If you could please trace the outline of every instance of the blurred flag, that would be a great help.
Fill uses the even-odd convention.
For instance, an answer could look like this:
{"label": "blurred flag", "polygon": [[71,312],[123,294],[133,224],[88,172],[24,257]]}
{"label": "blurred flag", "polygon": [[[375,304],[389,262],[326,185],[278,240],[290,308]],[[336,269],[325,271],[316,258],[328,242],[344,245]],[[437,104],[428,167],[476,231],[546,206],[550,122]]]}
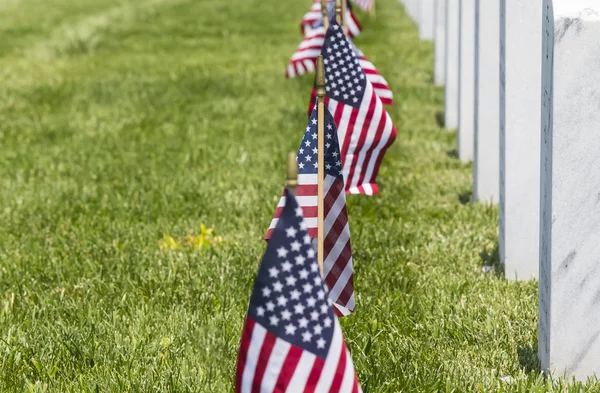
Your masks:
{"label": "blurred flag", "polygon": [[[382,100],[375,93],[375,88],[369,80],[369,74],[365,74],[360,64],[360,60],[351,43],[344,35],[340,26],[333,19],[326,35],[322,52],[324,59],[327,84],[325,102],[333,116],[338,129],[344,172],[346,193],[374,195],[378,192],[376,180],[380,165],[386,150],[395,140],[397,133],[390,117],[383,106]],[[313,88],[309,109],[314,107],[317,89]]]}
{"label": "blurred flag", "polygon": [[308,224],[303,220],[302,211],[292,193],[286,190],[285,195],[286,202],[262,260],[255,282],[242,334],[236,372],[236,393],[265,392],[330,392],[359,393],[361,389],[337,319],[327,299],[327,290],[323,284],[311,239],[306,230]]}
{"label": "blurred flag", "polygon": [[309,32],[305,37],[291,58],[286,71],[286,78],[292,78],[298,75],[302,75],[315,71],[316,64],[316,60],[321,51],[325,36],[325,29],[321,26]]}
{"label": "blurred flag", "polygon": [[[302,34],[305,36],[316,28],[323,25],[322,19],[321,4],[320,0],[315,0],[309,12],[306,13],[303,18],[300,25]],[[349,1],[348,3],[346,20],[348,24],[348,33],[351,38],[354,38],[360,34],[362,27],[353,13]],[[334,2],[333,0],[327,0],[328,8],[328,12],[330,16],[335,15]]]}
{"label": "blurred flag", "polygon": [[[286,74],[286,78],[292,78],[298,75],[303,75],[307,73],[314,72],[316,65],[316,58],[320,55],[325,37],[325,32],[323,26],[321,25],[309,33],[301,43],[296,51],[293,55],[287,67]],[[354,50],[359,58],[359,63],[363,69],[367,78],[373,86],[375,92],[384,104],[393,105],[393,94],[388,83],[371,62],[366,58],[362,52],[351,43]],[[309,112],[313,109],[310,105]]]}
{"label": "blurred flag", "polygon": [[[335,124],[329,111],[325,107],[325,145],[324,216],[324,272],[325,282],[330,291],[329,297],[335,305],[338,316],[345,316],[354,311],[355,305],[351,244],[341,159]],[[296,193],[297,200],[303,211],[307,226],[307,230],[312,239],[317,239],[318,206],[317,129],[317,110],[314,109],[308,123],[297,156],[299,171]],[[287,201],[283,196],[279,203],[269,229],[266,236],[267,241],[271,238]]]}
{"label": "blurred flag", "polygon": [[360,8],[364,11],[371,11],[374,5],[374,0],[353,0],[354,3]]}

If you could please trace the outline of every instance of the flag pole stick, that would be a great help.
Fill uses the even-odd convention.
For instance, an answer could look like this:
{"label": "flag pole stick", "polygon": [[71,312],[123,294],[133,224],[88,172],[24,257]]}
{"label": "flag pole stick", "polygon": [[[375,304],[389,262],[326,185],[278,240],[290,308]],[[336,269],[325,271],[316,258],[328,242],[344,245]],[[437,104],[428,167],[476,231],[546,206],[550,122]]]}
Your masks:
{"label": "flag pole stick", "polygon": [[326,3],[326,0],[321,0],[321,11],[323,20],[323,24],[325,31],[328,29],[329,25],[329,20]]}
{"label": "flag pole stick", "polygon": [[298,167],[297,163],[296,154],[291,151],[288,155],[287,170],[286,177],[287,179],[286,186],[288,190],[295,194],[296,188],[298,184]]}
{"label": "flag pole stick", "polygon": [[342,25],[342,1],[340,0],[336,0],[335,5],[336,18],[336,22],[341,25]]}
{"label": "flag pole stick", "polygon": [[347,1],[349,0],[342,0],[341,9],[341,13],[342,27],[345,35],[348,36],[347,17]]}
{"label": "flag pole stick", "polygon": [[376,16],[375,8],[375,4],[376,0],[372,0],[370,11],[369,10],[370,15],[374,20]]}
{"label": "flag pole stick", "polygon": [[323,56],[318,56],[316,71],[316,83],[318,103],[317,109],[318,147],[318,246],[317,250],[318,262],[321,273],[323,274],[324,258],[324,180],[325,176],[324,149],[324,134],[325,122],[324,118],[325,112],[324,100],[326,92],[325,85],[326,83]]}

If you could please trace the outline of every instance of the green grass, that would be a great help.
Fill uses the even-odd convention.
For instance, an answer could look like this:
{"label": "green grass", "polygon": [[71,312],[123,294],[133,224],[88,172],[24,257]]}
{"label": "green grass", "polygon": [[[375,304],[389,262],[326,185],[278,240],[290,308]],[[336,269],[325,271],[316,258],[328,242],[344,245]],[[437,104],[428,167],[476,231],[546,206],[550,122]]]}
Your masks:
{"label": "green grass", "polygon": [[[286,81],[283,77],[286,63],[299,41],[298,22],[311,1],[201,0],[0,0],[0,263],[0,392],[231,392],[238,341],[256,269],[265,246],[262,237],[270,221],[284,181],[286,153],[296,149],[305,126],[311,77]],[[471,191],[471,169],[454,157],[455,134],[440,129],[434,119],[442,107],[442,90],[432,87],[432,44],[419,42],[416,31],[396,0],[379,0],[376,21],[360,14],[365,30],[355,42],[387,78],[395,93],[396,105],[389,110],[400,133],[380,172],[381,195],[348,197],[357,286],[357,312],[342,323],[364,392],[565,392],[564,382],[546,382],[540,377],[536,359],[537,283],[507,283],[497,269],[485,274],[481,266],[497,262],[496,207],[465,203]],[[203,223],[224,239],[220,247],[166,252],[158,247],[164,234],[179,238],[198,233]],[[580,385],[572,385],[569,391],[583,391]],[[513,383],[500,381],[507,374]]]}

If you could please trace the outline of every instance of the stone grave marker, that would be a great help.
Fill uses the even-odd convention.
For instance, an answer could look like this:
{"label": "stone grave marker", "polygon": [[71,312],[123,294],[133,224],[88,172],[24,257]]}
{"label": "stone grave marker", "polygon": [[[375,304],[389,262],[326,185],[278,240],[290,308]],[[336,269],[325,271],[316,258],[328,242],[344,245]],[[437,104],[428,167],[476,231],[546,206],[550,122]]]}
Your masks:
{"label": "stone grave marker", "polygon": [[434,23],[435,17],[434,6],[435,0],[420,0],[419,5],[419,35],[421,40],[433,40],[434,36]]}
{"label": "stone grave marker", "polygon": [[434,84],[437,86],[443,86],[445,82],[445,60],[446,40],[445,36],[446,32],[446,0],[435,0],[435,19],[434,26],[435,30],[434,45]]}
{"label": "stone grave marker", "polygon": [[539,309],[538,351],[542,369],[558,376],[565,374],[582,381],[593,375],[600,376],[600,112],[600,15],[600,3],[596,0],[553,0],[545,0],[543,11],[544,39],[542,58],[543,63],[542,96],[542,131],[541,140],[542,162]]}
{"label": "stone grave marker", "polygon": [[460,35],[459,78],[459,121],[457,137],[457,147],[459,159],[464,162],[468,162],[473,160],[474,145],[474,117],[475,99],[474,95],[475,83],[475,0],[460,0]]}
{"label": "stone grave marker", "polygon": [[445,87],[445,103],[444,124],[446,129],[454,129],[458,127],[459,108],[459,28],[460,0],[447,0],[446,11],[446,32],[445,36],[446,40]]}
{"label": "stone grave marker", "polygon": [[500,117],[499,113],[500,99],[500,2],[484,0],[476,0],[476,29],[475,74],[476,78],[475,89],[475,121],[474,125],[475,145],[473,171],[473,199],[487,203],[499,203],[499,163]]}
{"label": "stone grave marker", "polygon": [[500,233],[499,246],[500,260],[504,265],[506,278],[524,280],[537,277],[539,270],[540,151],[541,97],[541,82],[542,2],[529,0],[501,0],[501,94],[500,111],[501,115],[500,142]]}

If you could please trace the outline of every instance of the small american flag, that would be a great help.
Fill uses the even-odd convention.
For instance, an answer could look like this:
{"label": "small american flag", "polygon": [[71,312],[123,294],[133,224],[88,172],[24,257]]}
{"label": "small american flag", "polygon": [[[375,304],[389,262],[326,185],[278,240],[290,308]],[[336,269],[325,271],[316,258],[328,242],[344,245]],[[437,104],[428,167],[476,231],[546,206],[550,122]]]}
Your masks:
{"label": "small american flag", "polygon": [[[315,70],[317,58],[320,54],[325,37],[325,30],[323,26],[323,20],[320,11],[320,1],[319,4],[319,17],[310,25],[310,29],[305,29],[305,37],[292,56],[286,70],[286,77],[290,78],[312,72]],[[361,29],[352,12],[348,9],[348,33],[351,38],[357,36]],[[335,13],[333,2],[328,5],[328,15],[333,16]],[[371,63],[372,68],[379,78],[383,79],[377,72]]]}
{"label": "small american flag", "polygon": [[263,257],[255,282],[242,334],[236,372],[236,393],[267,392],[334,392],[353,393],[362,392],[352,362],[344,340],[339,323],[327,298],[327,290],[323,283],[316,260],[311,238],[306,231],[308,225],[302,218],[303,209],[299,207],[292,193],[286,190],[286,204]]}
{"label": "small american flag", "polygon": [[[325,107],[325,150],[324,154],[325,168],[324,191],[324,272],[325,282],[330,291],[329,297],[335,305],[337,315],[344,316],[354,311],[355,305],[351,244],[341,159],[335,124],[329,111]],[[312,239],[317,238],[318,207],[317,128],[317,110],[314,109],[307,126],[297,156],[299,170],[298,185],[296,192],[297,200],[303,210],[308,232]],[[287,201],[283,196],[279,203],[269,229],[266,236],[267,241],[271,238]]]}
{"label": "small american flag", "polygon": [[354,3],[360,8],[364,11],[371,11],[374,6],[374,0],[353,0]]}
{"label": "small american flag", "polygon": [[[322,19],[321,4],[320,0],[315,0],[309,12],[305,14],[300,24],[302,34],[305,36],[317,27],[322,26]],[[349,1],[348,3],[346,20],[348,25],[348,33],[351,38],[354,38],[360,34],[362,27],[353,13]],[[329,16],[334,14],[334,0],[327,0]]]}
{"label": "small american flag", "polygon": [[[372,195],[378,193],[376,179],[381,162],[387,149],[395,140],[397,133],[389,115],[385,110],[382,100],[376,95],[374,86],[369,79],[369,74],[365,74],[360,64],[360,59],[349,39],[345,37],[340,26],[332,19],[324,41],[322,52],[325,64],[326,88],[325,104],[333,115],[338,131],[342,156],[346,193]],[[313,88],[309,108],[314,107],[317,89]]]}
{"label": "small american flag", "polygon": [[[376,68],[352,42],[351,44],[359,59],[359,63],[365,74],[367,79],[371,83],[376,94],[381,100],[383,104],[389,105],[393,105],[393,93],[388,83],[382,75],[378,72]],[[311,55],[314,55],[318,50],[317,58],[320,53],[324,39],[324,34],[320,34],[323,36],[320,38],[321,46],[320,50],[313,47]],[[308,112],[310,117],[310,115],[316,99],[316,92],[313,91],[314,95],[311,99]],[[308,65],[311,72],[316,66],[316,62],[309,61]]]}

